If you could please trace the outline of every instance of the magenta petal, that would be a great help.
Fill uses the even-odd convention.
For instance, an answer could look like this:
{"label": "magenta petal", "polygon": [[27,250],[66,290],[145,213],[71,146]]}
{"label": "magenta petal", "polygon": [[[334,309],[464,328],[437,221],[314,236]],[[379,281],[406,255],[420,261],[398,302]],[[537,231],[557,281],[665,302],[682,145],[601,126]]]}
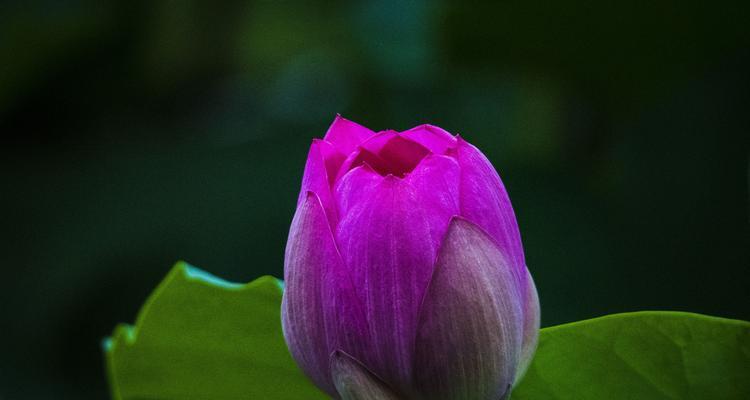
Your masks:
{"label": "magenta petal", "polygon": [[441,128],[432,125],[424,124],[400,133],[404,137],[416,142],[427,148],[432,152],[436,154],[445,154],[448,149],[455,147],[457,142],[455,137]]}
{"label": "magenta petal", "polygon": [[365,149],[370,152],[374,154],[379,154],[384,147],[386,146],[388,142],[398,136],[398,132],[391,130],[384,130],[376,133],[361,143],[360,143],[359,147]]}
{"label": "magenta petal", "polygon": [[324,138],[327,141],[331,143],[342,153],[346,155],[354,151],[357,146],[375,133],[372,130],[337,115],[334,121],[328,130]]}
{"label": "magenta petal", "polygon": [[331,367],[333,380],[340,396],[344,400],[400,400],[391,389],[386,384],[357,359],[342,351],[335,351],[331,356]]}
{"label": "magenta petal", "polygon": [[[325,272],[323,276],[322,301],[327,339],[328,349],[340,349],[358,358],[366,359],[370,353],[370,331],[366,317],[363,299],[358,295],[350,273],[337,253],[337,257],[326,264]],[[326,235],[326,240],[334,238],[330,231]]]}
{"label": "magenta petal", "polygon": [[[339,215],[343,216],[349,213],[353,207],[362,208],[365,204],[365,199],[372,194],[375,188],[381,183],[384,178],[376,172],[367,164],[364,164],[352,169],[339,179],[334,189],[334,195]],[[361,213],[361,210],[356,210],[355,213]]]}
{"label": "magenta petal", "polygon": [[425,211],[424,216],[429,226],[433,247],[438,250],[452,216],[459,214],[459,193],[460,171],[459,166],[455,159],[447,156],[433,154],[426,157],[405,179],[414,190],[421,207]]}
{"label": "magenta petal", "polygon": [[341,153],[340,153],[336,147],[329,142],[323,140],[313,139],[319,142],[319,150],[324,160],[329,186],[333,184],[341,166],[346,157]]}
{"label": "magenta petal", "polygon": [[408,387],[410,382],[415,331],[418,308],[431,273],[436,251],[431,240],[431,227],[417,190],[403,180],[389,175],[373,188],[362,188],[361,199],[356,207],[350,207],[339,223],[336,236],[342,256],[349,270],[357,292],[363,300],[371,335],[371,342],[366,355],[357,356],[387,382],[397,388]]}
{"label": "magenta petal", "polygon": [[458,145],[456,151],[456,156],[461,167],[461,215],[476,223],[487,232],[496,242],[503,253],[507,255],[521,278],[521,283],[525,288],[525,261],[521,239],[515,215],[509,198],[505,188],[500,178],[490,162],[477,148],[458,137]]}
{"label": "magenta petal", "polygon": [[421,310],[415,350],[414,371],[415,382],[422,398],[439,400],[466,399],[496,400],[506,398],[513,383],[522,345],[522,306],[513,270],[492,239],[480,228],[465,219],[456,216],[451,222],[435,266],[434,273]]}
{"label": "magenta petal", "polygon": [[327,343],[322,295],[323,291],[323,276],[331,263],[341,263],[322,205],[315,193],[307,192],[298,208],[292,223],[286,248],[284,274],[286,286],[282,302],[282,325],[285,338],[292,356],[305,373],[311,378],[316,385],[331,394],[336,393],[329,374],[329,359],[330,351]]}
{"label": "magenta petal", "polygon": [[343,156],[327,141],[315,139],[311,145],[308,155],[303,176],[300,194],[298,200],[298,207],[305,200],[308,191],[314,192],[319,198],[325,210],[329,223],[334,227],[337,220],[337,215],[331,193],[331,189],[329,181],[329,174],[334,174],[343,161]]}

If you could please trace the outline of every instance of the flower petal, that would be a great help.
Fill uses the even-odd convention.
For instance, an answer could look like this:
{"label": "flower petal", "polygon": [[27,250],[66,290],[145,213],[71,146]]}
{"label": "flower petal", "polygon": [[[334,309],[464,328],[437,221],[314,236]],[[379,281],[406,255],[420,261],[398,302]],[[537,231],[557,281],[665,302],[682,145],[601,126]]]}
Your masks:
{"label": "flower petal", "polygon": [[521,239],[515,215],[507,192],[500,178],[489,160],[475,147],[459,137],[455,154],[461,168],[461,215],[469,220],[474,221],[492,237],[514,267],[519,278],[519,284],[525,292],[527,286],[525,270],[525,261]]}
{"label": "flower petal", "polygon": [[360,143],[359,147],[365,149],[370,152],[374,154],[379,154],[383,148],[387,145],[387,143],[398,136],[398,132],[393,130],[384,130],[376,133],[361,143]]}
{"label": "flower petal", "polygon": [[[405,183],[412,187],[422,209],[430,211],[424,214],[430,229],[430,234],[435,250],[439,247],[451,216],[459,214],[459,186],[460,170],[457,162],[451,157],[439,155],[427,155],[411,173],[404,178]],[[366,207],[371,205],[365,201],[384,179],[367,164],[363,164],[351,170],[338,181],[334,189],[338,215],[342,217],[352,211],[353,207]]]}
{"label": "flower petal", "polygon": [[374,134],[372,130],[337,115],[327,132],[324,139],[334,145],[342,154],[347,155],[353,151],[361,143]]}
{"label": "flower petal", "polygon": [[512,269],[492,239],[477,226],[463,218],[455,217],[451,222],[436,263],[434,273],[421,308],[414,363],[415,382],[423,399],[483,399],[492,400],[505,398],[514,379],[521,348],[522,334],[522,306]]}
{"label": "flower petal", "polygon": [[452,216],[459,214],[459,193],[460,171],[458,163],[451,157],[433,154],[424,158],[421,162],[404,180],[414,189],[421,207],[424,211],[424,217],[429,226],[433,247],[438,249],[442,241]]}
{"label": "flower petal", "polygon": [[368,354],[357,356],[388,383],[399,390],[410,385],[413,350],[419,304],[431,275],[436,252],[431,239],[431,228],[418,192],[407,181],[388,175],[376,187],[362,187],[361,199],[343,215],[336,232],[337,242],[346,266],[350,272],[357,292],[363,302],[372,340],[367,348]]}
{"label": "flower petal", "polygon": [[[326,264],[326,271],[323,277],[322,300],[326,333],[327,337],[328,349],[340,349],[358,358],[367,356],[370,351],[370,329],[366,318],[364,305],[362,299],[358,296],[349,271],[339,257]],[[332,239],[332,233],[329,232],[327,237]]]}
{"label": "flower petal", "polygon": [[331,193],[330,174],[335,175],[344,158],[330,143],[324,140],[315,139],[311,145],[308,155],[303,176],[301,187],[301,191],[298,198],[298,208],[305,200],[308,191],[314,192],[319,198],[325,210],[327,218],[330,224],[334,227],[337,220],[337,215]]}
{"label": "flower petal", "polygon": [[333,184],[334,180],[337,175],[338,171],[346,157],[333,145],[325,140],[315,139],[313,140],[319,142],[319,150],[324,160],[329,187]]}
{"label": "flower petal", "polygon": [[284,335],[292,356],[305,373],[313,380],[316,385],[330,393],[336,393],[329,372],[329,357],[330,353],[326,331],[322,296],[323,290],[323,276],[329,264],[341,262],[324,212],[318,196],[312,192],[307,192],[294,217],[290,231],[286,249],[284,270],[285,288],[282,303],[282,324]]}
{"label": "flower petal", "polygon": [[341,350],[337,350],[331,354],[331,369],[332,377],[339,394],[343,400],[399,400],[393,390],[358,360]]}
{"label": "flower petal", "polygon": [[339,178],[334,188],[334,195],[339,215],[343,216],[350,212],[353,207],[361,207],[365,205],[365,200],[382,181],[384,178],[376,172],[366,163],[352,169],[343,176]]}
{"label": "flower petal", "polygon": [[445,154],[448,149],[454,147],[457,142],[455,137],[446,131],[439,127],[427,124],[424,124],[400,133],[402,136],[418,143],[427,148],[432,152],[436,154]]}

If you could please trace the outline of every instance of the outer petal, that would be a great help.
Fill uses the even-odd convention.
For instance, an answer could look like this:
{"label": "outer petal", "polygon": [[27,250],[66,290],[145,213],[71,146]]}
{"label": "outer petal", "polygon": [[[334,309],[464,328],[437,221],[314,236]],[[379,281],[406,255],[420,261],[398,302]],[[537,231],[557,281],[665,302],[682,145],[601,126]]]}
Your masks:
{"label": "outer petal", "polygon": [[456,156],[461,167],[461,215],[476,223],[488,233],[496,242],[516,270],[520,286],[525,291],[526,286],[525,259],[519,230],[514,212],[506,190],[500,178],[490,162],[478,149],[459,137],[456,151]]}
{"label": "outer petal", "polygon": [[311,378],[316,385],[331,394],[336,393],[329,372],[329,350],[325,324],[322,295],[323,291],[323,276],[329,264],[341,262],[332,237],[326,217],[318,197],[313,192],[307,192],[297,210],[291,226],[285,257],[284,275],[286,287],[282,302],[282,324],[284,335],[292,356],[305,373]]}
{"label": "outer petal", "polygon": [[298,208],[304,201],[309,190],[318,195],[326,213],[328,219],[333,227],[337,220],[337,216],[331,193],[331,187],[329,178],[329,174],[336,174],[344,158],[328,141],[315,139],[312,144],[309,151],[303,176],[300,194],[298,200]]}
{"label": "outer petal", "polygon": [[[328,349],[340,349],[356,357],[365,357],[369,354],[371,339],[369,326],[366,318],[364,305],[362,299],[358,296],[349,271],[339,257],[329,262],[323,279],[322,296],[322,301]],[[327,238],[332,238],[330,231]]]}
{"label": "outer petal", "polygon": [[457,142],[455,137],[441,128],[428,124],[424,124],[400,133],[402,136],[418,143],[427,148],[432,152],[436,154],[445,154],[448,149],[455,147]]}
{"label": "outer petal", "polygon": [[453,219],[438,257],[434,273],[421,310],[414,365],[415,382],[423,399],[470,400],[494,400],[506,398],[514,379],[522,345],[522,306],[512,269],[492,239],[473,223],[458,217]]}
{"label": "outer petal", "polygon": [[399,399],[393,391],[379,378],[369,370],[360,362],[349,355],[342,351],[336,351],[331,356],[332,375],[334,382],[339,394],[343,400],[397,400]]}
{"label": "outer petal", "polygon": [[340,152],[346,155],[350,153],[362,142],[374,134],[372,130],[337,115],[332,124],[329,128],[324,138],[325,140],[330,142],[338,148]]}
{"label": "outer petal", "polygon": [[358,293],[363,300],[372,339],[367,354],[357,355],[369,368],[398,390],[410,386],[413,350],[419,304],[431,275],[436,252],[431,240],[431,227],[417,191],[403,180],[389,175],[376,186],[369,189],[363,188],[362,200],[348,210],[339,223],[336,235],[340,250]]}

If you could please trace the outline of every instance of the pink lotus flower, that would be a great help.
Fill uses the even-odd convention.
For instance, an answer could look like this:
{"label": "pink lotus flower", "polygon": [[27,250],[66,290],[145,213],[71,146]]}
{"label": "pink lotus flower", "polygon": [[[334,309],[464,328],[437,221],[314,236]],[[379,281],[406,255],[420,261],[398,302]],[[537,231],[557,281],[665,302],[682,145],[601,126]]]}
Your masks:
{"label": "pink lotus flower", "polygon": [[425,124],[403,132],[388,130],[377,133],[337,115],[323,140],[314,139],[306,163],[297,210],[291,226],[285,257],[285,291],[282,308],[284,335],[293,358],[318,387],[335,398],[362,399],[498,400],[506,397],[529,363],[535,349],[539,327],[539,306],[536,290],[527,269],[517,223],[506,190],[492,165],[476,147],[440,128]]}

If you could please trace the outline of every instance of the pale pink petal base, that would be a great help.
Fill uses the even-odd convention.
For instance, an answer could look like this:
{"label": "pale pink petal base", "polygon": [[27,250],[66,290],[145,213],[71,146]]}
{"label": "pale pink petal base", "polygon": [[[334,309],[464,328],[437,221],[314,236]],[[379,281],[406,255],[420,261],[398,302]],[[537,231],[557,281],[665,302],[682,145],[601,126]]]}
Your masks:
{"label": "pale pink petal base", "polygon": [[331,356],[331,373],[337,390],[342,400],[405,400],[396,395],[384,382],[360,362],[348,354],[342,351],[336,351]]}
{"label": "pale pink petal base", "polygon": [[479,227],[457,216],[451,222],[420,312],[420,321],[416,345],[414,374],[416,386],[422,399],[443,400],[468,399],[504,399],[514,381],[522,341],[522,328],[518,323],[522,318],[522,305],[511,267],[492,239]]}

